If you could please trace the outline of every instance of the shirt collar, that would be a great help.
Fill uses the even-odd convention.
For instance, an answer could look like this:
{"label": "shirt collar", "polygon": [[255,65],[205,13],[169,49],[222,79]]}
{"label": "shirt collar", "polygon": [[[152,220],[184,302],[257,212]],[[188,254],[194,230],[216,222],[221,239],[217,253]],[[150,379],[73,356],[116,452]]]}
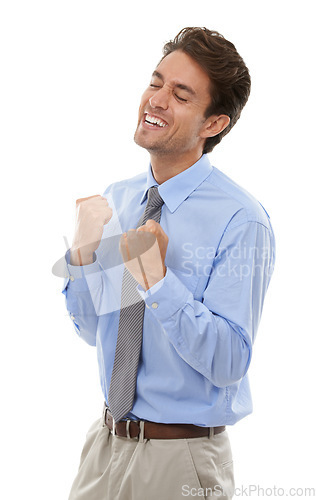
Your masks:
{"label": "shirt collar", "polygon": [[153,186],[158,186],[158,191],[164,202],[171,213],[173,213],[180,205],[209,175],[213,169],[206,154],[204,154],[197,162],[187,169],[159,185],[153,176],[152,172],[151,163],[147,173],[147,179],[146,188],[142,196],[140,203],[142,204],[147,197],[148,189]]}

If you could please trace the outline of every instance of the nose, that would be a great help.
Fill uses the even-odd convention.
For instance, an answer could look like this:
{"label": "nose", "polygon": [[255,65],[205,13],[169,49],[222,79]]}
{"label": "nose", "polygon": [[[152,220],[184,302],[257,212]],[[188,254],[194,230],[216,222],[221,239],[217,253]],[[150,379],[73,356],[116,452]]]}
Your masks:
{"label": "nose", "polygon": [[154,94],[149,100],[149,102],[152,108],[157,108],[166,109],[168,108],[169,100],[169,95],[168,90],[162,87],[154,93]]}

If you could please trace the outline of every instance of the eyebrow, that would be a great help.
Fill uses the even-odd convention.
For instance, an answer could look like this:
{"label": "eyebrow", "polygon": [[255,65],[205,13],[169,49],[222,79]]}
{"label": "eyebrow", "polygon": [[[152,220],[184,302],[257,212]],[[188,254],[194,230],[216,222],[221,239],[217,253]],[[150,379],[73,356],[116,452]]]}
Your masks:
{"label": "eyebrow", "polygon": [[[177,83],[176,82],[175,87],[183,90],[186,91],[193,96],[197,95],[196,94],[196,92],[189,86],[181,83]],[[154,77],[156,77],[164,81],[163,75],[157,71],[155,70],[152,75]]]}

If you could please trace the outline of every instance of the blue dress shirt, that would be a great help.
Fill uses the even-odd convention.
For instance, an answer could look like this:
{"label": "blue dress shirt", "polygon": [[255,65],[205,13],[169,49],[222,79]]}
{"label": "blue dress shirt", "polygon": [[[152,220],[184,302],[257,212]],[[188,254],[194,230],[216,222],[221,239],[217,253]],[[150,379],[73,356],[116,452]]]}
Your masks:
{"label": "blue dress shirt", "polygon": [[233,424],[253,411],[247,372],[260,319],[265,295],[271,278],[275,257],[275,239],[268,214],[256,199],[210,163],[207,155],[203,155],[194,165],[158,186],[149,167],[148,172],[109,186],[104,194],[113,210],[112,220],[104,227],[102,240],[94,263],[86,266],[71,266],[66,255],[69,275],[64,284],[67,308],[78,335],[90,345],[96,346],[101,386],[106,402],[113,368],[119,320],[122,278],[124,266],[119,256],[118,241],[121,233],[135,227],[145,208],[148,189],[156,184],[164,201],[160,223],[169,240],[165,262],[167,269],[166,276],[147,291],[138,286],[139,295],[145,302],[142,351],[138,370],[135,402],[129,417],[164,423],[191,423],[201,426],[215,426]]}

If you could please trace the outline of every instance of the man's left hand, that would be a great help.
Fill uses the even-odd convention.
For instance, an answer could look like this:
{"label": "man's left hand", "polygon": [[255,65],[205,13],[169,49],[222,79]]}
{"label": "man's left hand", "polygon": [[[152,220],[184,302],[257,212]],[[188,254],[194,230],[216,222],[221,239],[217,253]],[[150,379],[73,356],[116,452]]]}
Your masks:
{"label": "man's left hand", "polygon": [[123,234],[120,240],[119,249],[126,267],[144,290],[147,290],[164,277],[166,273],[165,259],[168,243],[168,237],[159,224],[150,218],[145,225],[141,226],[136,230],[132,229]]}

